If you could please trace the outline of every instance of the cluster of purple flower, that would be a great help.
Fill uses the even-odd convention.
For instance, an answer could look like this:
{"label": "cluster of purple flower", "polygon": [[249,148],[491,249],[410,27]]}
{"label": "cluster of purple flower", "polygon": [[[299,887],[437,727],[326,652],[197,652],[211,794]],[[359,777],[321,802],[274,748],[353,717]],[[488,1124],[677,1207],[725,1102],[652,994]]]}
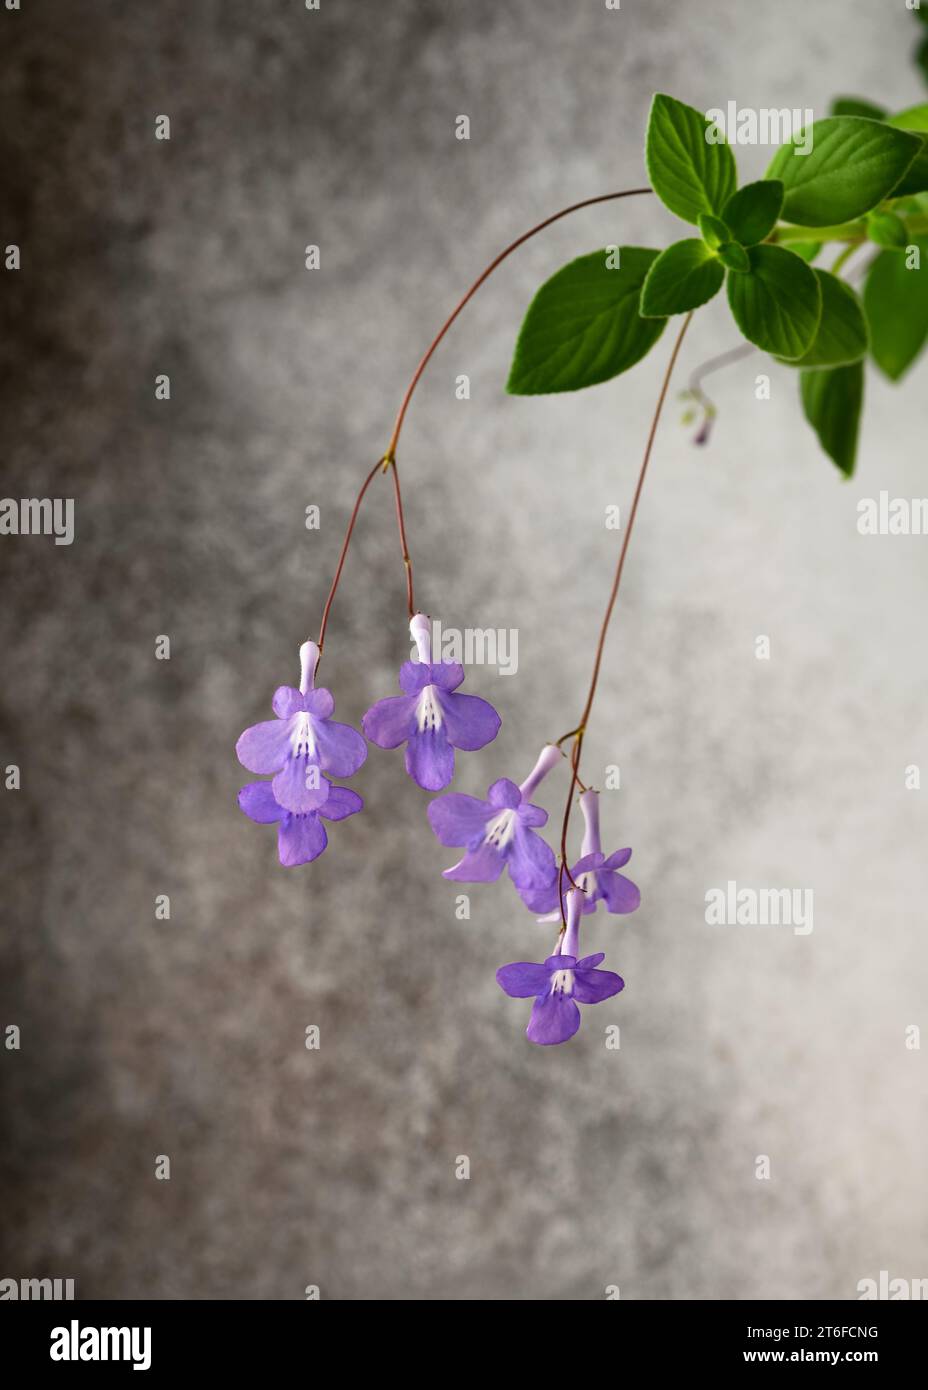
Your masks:
{"label": "cluster of purple flower", "polygon": [[[359,731],[333,720],[334,701],[328,689],[314,687],[320,648],[308,641],[302,647],[300,688],[280,687],[272,699],[276,718],[245,730],[235,748],[240,761],[250,771],[273,780],[250,783],[239,792],[240,808],[257,823],[277,823],[280,863],[292,867],[316,859],[328,845],[324,821],[341,821],[364,807],[359,794],[329,779],[350,777],[366,761],[367,743]],[[579,1003],[595,1003],[619,993],[624,983],[618,975],[599,968],[603,953],[579,958],[579,920],[603,903],[608,913],[626,914],[639,906],[638,888],[620,873],[632,852],[623,848],[607,858],[601,850],[597,792],[586,789],[579,798],[585,826],[580,858],[567,876],[571,886],[564,895],[565,928],[559,934],[554,954],[541,963],[518,962],[504,966],[496,973],[501,988],[510,996],[535,998],[526,1036],[536,1044],[566,1042],[580,1027]],[[430,825],[441,844],[464,850],[461,859],[443,875],[458,882],[493,882],[507,871],[524,904],[544,922],[561,921],[561,876],[554,853],[537,832],[547,823],[547,813],[530,800],[537,786],[563,756],[554,744],[545,745],[530,775],[520,785],[504,777],[491,784],[485,800],[455,792],[436,797],[427,808]],[[458,692],[465,673],[458,663],[431,661],[430,620],[418,613],[409,624],[419,658],[403,664],[398,680],[404,694],[379,700],[361,719],[366,739],[388,750],[405,744],[406,771],[425,791],[438,792],[448,786],[454,776],[455,750],[474,751],[494,740],[501,719],[488,701]]]}

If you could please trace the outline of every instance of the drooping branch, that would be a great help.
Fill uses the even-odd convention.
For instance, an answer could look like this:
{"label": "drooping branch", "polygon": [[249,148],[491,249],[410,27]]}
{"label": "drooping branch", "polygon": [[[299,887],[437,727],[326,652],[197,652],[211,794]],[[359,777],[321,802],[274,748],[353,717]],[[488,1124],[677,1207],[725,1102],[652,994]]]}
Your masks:
{"label": "drooping branch", "polygon": [[685,335],[693,316],[691,311],[686,315],[678,334],[664,376],[652,419],[644,453],[605,611],[599,633],[587,697],[573,737],[571,756],[571,774],[561,831],[559,881],[558,885],[563,925],[566,930],[566,917],[564,903],[564,875],[570,876],[567,866],[567,839],[574,791],[579,782],[579,772],[583,741],[597,690],[606,638],[620,588],[626,558],[659,423],[668,391],[670,382]]}
{"label": "drooping branch", "polygon": [[511,243],[491,261],[458,302],[433,339],[417,366],[403,396],[386,452],[366,477],[355,499],[333,579],[323,610],[318,641],[321,651],[333,601],[339,584],[363,499],[378,470],[392,472],[398,526],[406,580],[407,604],[410,617],[415,613],[414,600],[413,572],[406,532],[396,458],[396,449],[408,408],[416,388],[435,351],[465,306],[502,262],[527,241],[557,221],[577,211],[605,202],[652,193],[650,186],[600,195],[575,203],[553,214],[531,228]]}

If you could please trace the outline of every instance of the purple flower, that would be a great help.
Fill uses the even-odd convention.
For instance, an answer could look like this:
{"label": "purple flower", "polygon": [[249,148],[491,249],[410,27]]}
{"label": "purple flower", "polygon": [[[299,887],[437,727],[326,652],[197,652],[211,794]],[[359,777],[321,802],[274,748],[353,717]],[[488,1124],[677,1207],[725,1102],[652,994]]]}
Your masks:
{"label": "purple flower", "polygon": [[[571,870],[571,878],[583,889],[582,914],[589,914],[595,911],[599,901],[605,902],[607,913],[626,914],[635,911],[640,906],[640,891],[632,881],[616,871],[627,863],[632,853],[630,848],[618,850],[608,858],[600,852],[589,854],[580,859]],[[531,912],[543,915],[542,920],[560,919],[558,885],[556,881],[551,887],[538,891],[523,891],[520,895]]]}
{"label": "purple flower", "polygon": [[624,988],[624,981],[616,973],[597,968],[605,957],[602,952],[578,960],[574,955],[556,954],[549,957],[542,963],[519,962],[503,966],[497,972],[496,978],[504,992],[513,998],[535,997],[526,1034],[530,1041],[543,1045],[562,1043],[573,1036],[581,1025],[578,1003],[589,1004],[599,1002],[615,995]]}
{"label": "purple flower", "polygon": [[418,613],[409,625],[419,651],[419,661],[406,661],[400,669],[399,682],[404,694],[379,700],[362,718],[362,727],[368,739],[382,748],[393,749],[406,742],[405,764],[407,772],[423,790],[440,791],[452,781],[455,764],[454,750],[473,751],[483,747],[495,738],[500,726],[500,718],[492,706],[482,698],[455,693],[465,677],[461,664],[448,662],[433,663],[430,659],[429,620]]}
{"label": "purple flower", "polygon": [[547,812],[529,803],[521,788],[509,779],[501,778],[489,788],[486,801],[460,793],[451,793],[433,800],[428,807],[428,817],[434,833],[443,845],[465,847],[467,851],[459,863],[444,872],[445,878],[467,882],[489,882],[498,879],[505,865],[516,888],[541,890],[555,882],[557,871],[553,851],[533,830],[547,823]]}
{"label": "purple flower", "polygon": [[237,742],[236,751],[241,764],[255,774],[274,774],[272,785],[274,798],[284,810],[299,815],[320,810],[328,798],[331,785],[323,773],[344,777],[352,775],[363,763],[367,754],[367,746],[361,734],[350,726],[330,720],[335,703],[328,689],[312,687],[320,651],[314,642],[306,642],[300,649],[302,669],[300,689],[282,685],[275,693],[272,704],[277,718],[246,729]]}
{"label": "purple flower", "polygon": [[[640,892],[637,885],[617,871],[628,863],[632,853],[630,848],[620,849],[607,858],[601,851],[598,793],[590,789],[581,794],[580,805],[586,823],[580,859],[571,869],[571,877],[584,891],[582,898],[582,914],[595,912],[599,901],[604,901],[608,913],[625,914],[635,911],[640,906]],[[560,919],[559,891],[556,883],[540,891],[522,891],[520,895],[531,912],[541,914],[542,922]]]}
{"label": "purple flower", "polygon": [[605,955],[600,953],[578,959],[582,892],[573,888],[567,895],[567,924],[560,950],[541,963],[518,962],[503,966],[497,972],[497,980],[504,992],[514,998],[535,997],[526,1034],[530,1041],[543,1045],[557,1044],[568,1040],[578,1030],[580,1023],[579,1003],[592,1004],[614,996],[624,988],[624,980],[614,972],[597,969]]}
{"label": "purple flower", "polygon": [[327,847],[327,834],[320,817],[333,821],[341,820],[363,809],[363,799],[351,789],[329,784],[327,797],[316,809],[303,813],[292,813],[276,802],[271,783],[265,781],[248,784],[239,791],[238,798],[240,808],[256,823],[278,823],[278,852],[281,865],[288,867],[310,862],[319,856]]}

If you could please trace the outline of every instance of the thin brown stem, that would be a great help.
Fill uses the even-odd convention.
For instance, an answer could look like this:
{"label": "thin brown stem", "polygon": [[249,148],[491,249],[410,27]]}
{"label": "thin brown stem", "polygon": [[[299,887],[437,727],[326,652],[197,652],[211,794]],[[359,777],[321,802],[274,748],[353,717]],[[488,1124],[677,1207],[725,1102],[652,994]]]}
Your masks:
{"label": "thin brown stem", "polygon": [[693,316],[692,310],[686,317],[677,336],[663,380],[653,416],[614,575],[597,643],[589,688],[585,704],[577,726],[571,757],[571,774],[561,831],[559,890],[563,926],[566,930],[566,916],[563,897],[563,875],[566,870],[567,852],[567,840],[574,790],[578,783],[582,745],[597,689],[606,637],[619,592],[625,561],[641,497],[656,434],[672,376],[684,337]]}
{"label": "thin brown stem", "polygon": [[346,557],[363,499],[377,472],[383,468],[384,460],[380,458],[366,477],[357,495],[350,517],[341,549],[336,569],[322,615],[317,645],[322,652],[330,612],[337,588],[340,580]]}
{"label": "thin brown stem", "polygon": [[500,264],[512,253],[535,235],[562,218],[584,208],[608,201],[652,193],[650,186],[601,195],[575,203],[546,218],[516,239],[492,260],[459,301],[430,344],[420,361],[406,390],[399,409],[385,457],[390,460],[394,457],[406,414],[417,385],[434,353],[449,329],[469,301]]}
{"label": "thin brown stem", "polygon": [[460,300],[431,343],[419,363],[407,388],[401,403],[387,450],[365,479],[358,493],[349,521],[332,584],[323,610],[317,646],[322,649],[330,611],[341,576],[363,498],[378,469],[392,470],[399,535],[406,577],[407,605],[410,617],[415,614],[412,564],[406,534],[405,521],[395,454],[406,413],[417,385],[438,346],[467,303],[498,266],[522,244],[561,218],[581,209],[608,201],[651,193],[651,187],[646,187],[596,196],[571,205],[546,218],[519,237],[494,258]]}
{"label": "thin brown stem", "polygon": [[406,536],[405,520],[397,466],[394,457],[384,460],[384,468],[389,467],[392,473],[399,535],[406,578],[407,604],[408,612],[410,619],[415,615],[413,569]]}
{"label": "thin brown stem", "polygon": [[558,878],[558,897],[562,923],[561,932],[566,931],[566,918],[564,879],[565,875],[573,888],[577,887],[567,863],[566,843],[572,805],[573,791],[578,779],[579,765],[584,733],[582,725],[576,732],[571,752],[571,779],[562,823],[560,860]]}

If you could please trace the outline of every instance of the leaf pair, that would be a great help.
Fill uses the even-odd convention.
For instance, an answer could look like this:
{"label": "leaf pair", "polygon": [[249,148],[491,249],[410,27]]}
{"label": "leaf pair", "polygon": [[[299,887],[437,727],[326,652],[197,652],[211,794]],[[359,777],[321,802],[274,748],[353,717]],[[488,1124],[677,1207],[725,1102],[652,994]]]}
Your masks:
{"label": "leaf pair", "polygon": [[[885,199],[913,195],[928,187],[928,106],[915,107],[887,119],[881,109],[845,99],[835,104],[833,116],[812,125],[813,151],[804,157],[788,145],[778,151],[767,172],[786,184],[783,219],[814,228],[866,216],[865,230],[869,239],[886,248],[876,259],[869,272],[864,296],[865,320],[862,325],[857,297],[843,282],[817,271],[823,293],[822,325],[815,345],[797,366],[823,365],[842,351],[862,356],[856,349],[869,343],[875,360],[892,380],[901,375],[923,347],[928,330],[928,270],[914,268],[902,253],[909,239],[903,222],[895,212],[878,206]],[[843,364],[827,370],[803,370],[799,376],[802,407],[824,450],[846,476],[853,474],[864,389],[863,361],[846,354]]]}
{"label": "leaf pair", "polygon": [[832,113],[864,114],[893,128],[914,134],[921,142],[920,150],[891,192],[892,206],[869,212],[866,221],[867,238],[884,249],[869,268],[864,294],[864,305],[869,326],[870,346],[874,361],[890,380],[898,381],[919,355],[928,337],[928,237],[910,235],[900,214],[923,214],[928,206],[925,191],[928,187],[928,102],[913,106],[891,116],[882,109],[854,98],[845,98],[833,103]]}
{"label": "leaf pair", "polygon": [[816,275],[800,257],[778,246],[760,245],[774,228],[784,202],[786,186],[778,179],[761,180],[736,191],[737,174],[734,156],[715,125],[695,109],[662,93],[653,99],[646,140],[646,166],[655,192],[672,212],[699,226],[703,239],[688,238],[668,247],[652,265],[642,291],[642,313],[646,316],[666,316],[687,312],[707,302],[720,290],[727,271],[729,304],[739,329],[750,342],[785,359],[799,359],[813,345],[822,312],[822,295]]}
{"label": "leaf pair", "polygon": [[[659,93],[652,104],[646,158],[654,190],[674,213],[698,226],[702,238],[688,238],[660,253],[636,247],[609,248],[572,261],[542,286],[530,306],[520,332],[507,389],[517,395],[574,390],[608,380],[636,364],[658,340],[668,316],[690,311],[714,297],[727,274],[729,306],[743,335],[760,348],[803,369],[803,401],[818,420],[828,415],[839,381],[848,419],[856,418],[853,401],[858,373],[844,373],[867,352],[867,322],[855,293],[834,276],[808,265],[820,249],[814,233],[793,251],[769,241],[778,217],[817,229],[872,214],[865,226],[880,245],[899,244],[896,214],[876,206],[901,186],[923,150],[923,138],[873,115],[836,115],[814,124],[809,134],[778,150],[765,179],[738,190],[734,155],[711,124],[695,109]],[[902,280],[900,251],[887,249],[877,260],[869,277],[867,306],[875,358],[889,375],[903,371],[924,342],[928,324],[925,308],[928,278]],[[918,125],[921,107],[892,119]],[[847,463],[847,450],[834,445],[840,467]]]}
{"label": "leaf pair", "polygon": [[666,248],[651,267],[642,292],[642,313],[647,317],[664,317],[691,311],[709,301],[721,288],[727,268],[732,276],[753,273],[748,248],[764,240],[776,223],[783,200],[783,186],[775,182],[750,184],[738,192],[735,158],[716,125],[691,107],[661,93],[653,98],[646,139],[646,166],[655,192],[674,214],[699,227],[702,239],[686,238]]}
{"label": "leaf pair", "polygon": [[[781,246],[765,243],[779,216],[817,228],[866,213],[897,186],[921,150],[921,138],[874,120],[858,116],[832,117],[818,123],[777,152],[765,179],[735,191],[735,158],[714,125],[694,109],[660,93],[654,99],[648,128],[646,161],[655,191],[673,212],[699,226],[703,240],[687,239],[668,248],[652,265],[642,292],[642,313],[647,316],[666,316],[688,311],[710,300],[719,290],[727,272],[729,304],[738,327],[748,340],[779,358],[809,367],[842,365],[861,359],[867,348],[866,322],[856,296],[836,279],[807,265],[818,249],[814,245],[799,255]],[[875,216],[872,234],[895,242],[899,235],[892,213]]]}
{"label": "leaf pair", "polygon": [[702,239],[688,238],[673,244],[660,255],[649,272],[642,294],[642,313],[647,317],[664,317],[689,311],[707,302],[720,290],[727,269],[734,275],[752,273],[749,249],[764,239],[775,225],[783,199],[783,186],[776,181],[761,181],[746,186],[727,199],[719,216],[702,213],[697,217]]}

